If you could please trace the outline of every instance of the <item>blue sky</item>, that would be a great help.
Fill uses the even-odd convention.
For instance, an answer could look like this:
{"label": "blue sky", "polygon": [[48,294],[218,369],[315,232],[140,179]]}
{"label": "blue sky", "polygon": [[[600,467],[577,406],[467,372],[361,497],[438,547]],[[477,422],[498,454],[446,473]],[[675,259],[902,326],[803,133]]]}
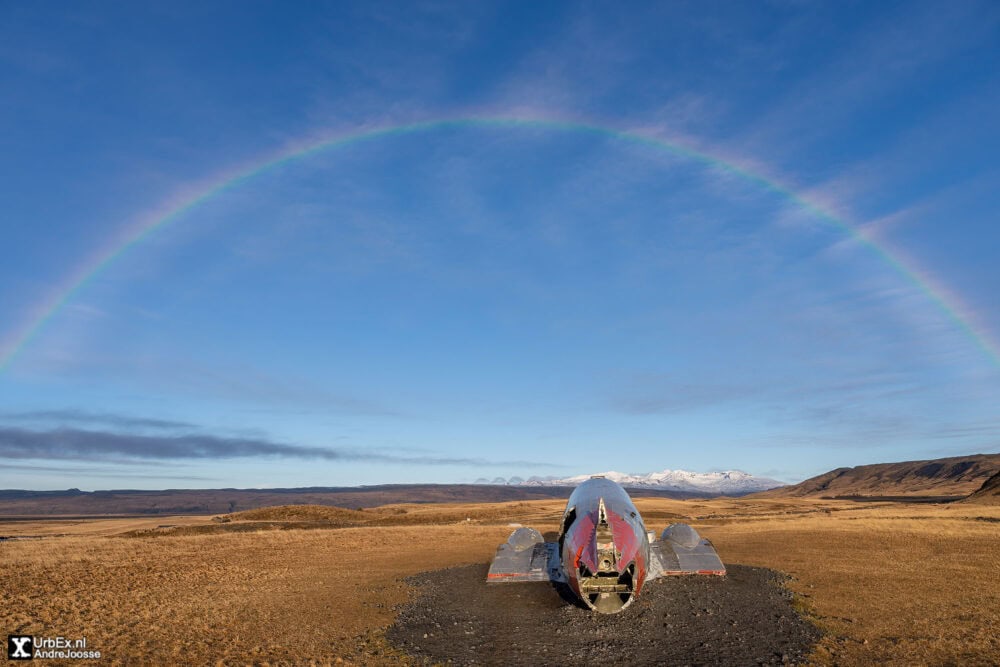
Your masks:
{"label": "blue sky", "polygon": [[[994,3],[666,3],[638,9],[591,3],[175,3],[0,4],[0,302],[0,488],[256,487],[471,481],[480,477],[578,474],[600,470],[735,469],[793,482],[844,465],[1000,451],[1000,169],[995,158],[1000,148],[1000,8]],[[186,208],[121,253],[115,250],[137,230],[222,184],[229,175],[327,139],[425,123],[284,161]],[[45,308],[90,273],[56,310]]]}

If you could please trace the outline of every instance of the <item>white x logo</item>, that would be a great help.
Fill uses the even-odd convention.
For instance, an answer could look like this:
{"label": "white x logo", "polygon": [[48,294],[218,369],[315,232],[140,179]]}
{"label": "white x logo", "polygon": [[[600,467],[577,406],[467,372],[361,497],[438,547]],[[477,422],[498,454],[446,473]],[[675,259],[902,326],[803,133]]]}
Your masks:
{"label": "white x logo", "polygon": [[30,654],[27,653],[25,649],[26,644],[30,641],[31,637],[11,637],[11,641],[14,643],[15,649],[10,657],[14,659],[31,658]]}

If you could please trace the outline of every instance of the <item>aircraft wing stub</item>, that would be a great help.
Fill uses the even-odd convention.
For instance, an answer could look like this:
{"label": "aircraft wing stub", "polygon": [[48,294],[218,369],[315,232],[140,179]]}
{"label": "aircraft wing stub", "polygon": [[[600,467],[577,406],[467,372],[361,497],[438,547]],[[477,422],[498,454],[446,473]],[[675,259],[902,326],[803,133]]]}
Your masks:
{"label": "aircraft wing stub", "polygon": [[[517,545],[517,539],[513,533],[510,539],[499,546],[487,576],[487,581],[493,583],[547,581],[564,583],[565,581],[559,560],[557,544],[538,541],[528,545]],[[521,531],[532,529],[518,529],[515,534]]]}
{"label": "aircraft wing stub", "polygon": [[[685,524],[674,524],[665,530],[662,538],[650,544],[650,578],[689,574],[712,575],[725,575],[727,570],[709,540],[702,538],[691,528]],[[683,531],[683,539],[673,539],[671,534]]]}

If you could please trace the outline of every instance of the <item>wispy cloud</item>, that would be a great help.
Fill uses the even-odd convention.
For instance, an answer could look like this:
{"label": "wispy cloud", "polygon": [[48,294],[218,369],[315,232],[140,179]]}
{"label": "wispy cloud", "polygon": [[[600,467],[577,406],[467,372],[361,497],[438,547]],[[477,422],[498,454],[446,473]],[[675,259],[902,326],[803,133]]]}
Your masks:
{"label": "wispy cloud", "polygon": [[806,150],[817,141],[832,138],[839,129],[862,125],[860,118],[872,112],[906,86],[925,77],[929,69],[980,40],[992,39],[997,17],[986,15],[973,4],[950,8],[956,11],[942,12],[937,4],[900,6],[898,11],[884,14],[858,29],[850,41],[842,45],[838,57],[830,60],[824,67],[813,69],[795,85],[785,87],[783,97],[776,100],[767,113],[752,123],[740,141],[749,153],[775,156],[776,150],[785,153]]}
{"label": "wispy cloud", "polygon": [[189,422],[143,417],[139,417],[108,413],[91,412],[75,409],[55,409],[51,410],[43,410],[0,413],[0,418],[13,421],[52,424],[99,424],[122,428],[144,428],[170,430],[195,428],[195,425]]}
{"label": "wispy cloud", "polygon": [[171,435],[149,435],[64,428],[42,431],[0,426],[0,458],[15,459],[79,460],[98,461],[123,456],[138,460],[164,460],[254,458],[277,457],[352,462],[365,462],[441,466],[456,465],[551,467],[548,463],[533,461],[494,461],[471,457],[403,456],[373,450],[317,447],[284,443],[258,438],[225,437],[197,434]]}
{"label": "wispy cloud", "polygon": [[775,377],[766,383],[742,382],[735,376],[730,383],[717,383],[681,375],[661,374],[635,374],[626,381],[612,385],[605,395],[605,405],[618,412],[639,417],[647,415],[681,415],[721,406],[745,421],[744,444],[772,447],[887,448],[906,446],[914,442],[935,443],[944,451],[956,448],[990,450],[1000,446],[1000,421],[993,419],[971,420],[959,410],[930,410],[925,388],[918,377],[890,366],[889,370],[881,368],[807,380]]}
{"label": "wispy cloud", "polygon": [[818,400],[802,405],[771,404],[767,409],[772,426],[766,445],[820,445],[828,447],[853,447],[878,449],[900,445],[909,446],[914,442],[935,443],[940,449],[959,448],[963,451],[978,449],[984,451],[1000,448],[1000,420],[968,421],[959,416],[926,414],[918,417],[919,407],[893,401],[892,390],[843,396],[823,396]]}
{"label": "wispy cloud", "polygon": [[613,410],[634,415],[665,414],[686,412],[730,402],[754,395],[752,387],[722,384],[704,384],[686,381],[678,377],[664,374],[643,374],[632,378],[612,392],[608,402]]}
{"label": "wispy cloud", "polygon": [[173,475],[124,471],[119,468],[97,467],[83,467],[75,466],[65,467],[46,465],[18,464],[6,463],[3,471],[17,471],[27,473],[57,473],[63,475],[67,475],[108,478],[144,479],[183,480],[198,481],[218,481],[217,478],[203,476],[183,474]]}
{"label": "wispy cloud", "polygon": [[203,396],[250,404],[318,410],[328,413],[370,416],[399,417],[403,414],[389,405],[344,391],[339,391],[295,374],[274,375],[249,364],[239,366],[183,359],[170,359],[148,354],[136,357],[123,357],[94,350],[82,353],[74,347],[64,349],[57,346],[44,349],[25,362],[24,367],[32,372],[73,377],[84,377],[99,373],[102,377],[120,380],[148,391],[180,390],[187,395]]}

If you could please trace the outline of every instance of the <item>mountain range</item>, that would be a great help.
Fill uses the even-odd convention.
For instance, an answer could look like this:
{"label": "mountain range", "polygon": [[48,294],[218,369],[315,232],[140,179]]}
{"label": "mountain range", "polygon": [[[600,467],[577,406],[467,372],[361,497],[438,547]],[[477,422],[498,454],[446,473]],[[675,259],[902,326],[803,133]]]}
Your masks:
{"label": "mountain range", "polygon": [[[662,471],[643,474],[632,474],[610,471],[595,474],[612,480],[629,489],[652,489],[685,493],[719,495],[742,495],[782,487],[785,483],[772,479],[754,476],[748,473],[736,470],[704,473],[667,469]],[[481,477],[476,484],[539,487],[555,486],[572,487],[595,475],[584,474],[570,477],[531,477],[527,479],[516,477],[507,479],[500,477],[490,480]]]}

